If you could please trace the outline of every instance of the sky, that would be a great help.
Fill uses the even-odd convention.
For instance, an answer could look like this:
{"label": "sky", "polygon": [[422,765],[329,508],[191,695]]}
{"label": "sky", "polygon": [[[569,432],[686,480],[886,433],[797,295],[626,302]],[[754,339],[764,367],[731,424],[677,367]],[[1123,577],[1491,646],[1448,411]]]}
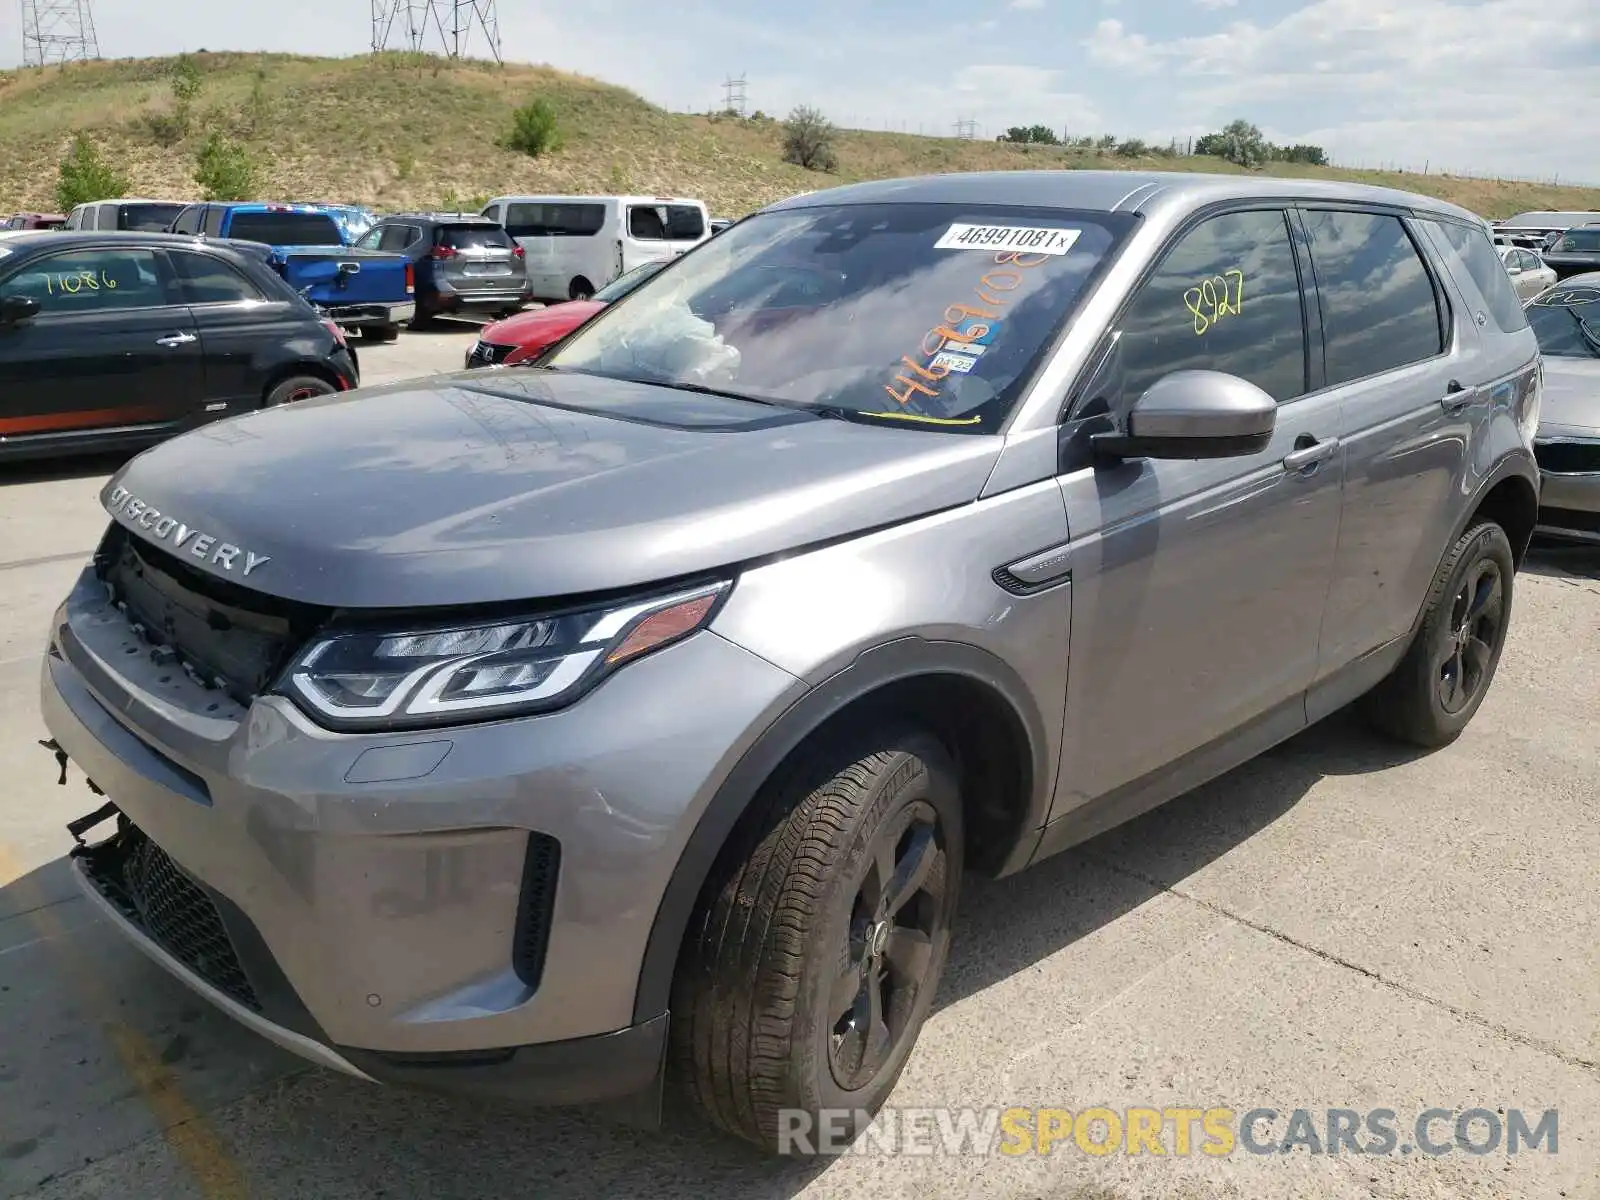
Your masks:
{"label": "sky", "polygon": [[[981,136],[993,137],[1010,125],[1046,124],[1061,132],[1162,140],[1198,136],[1240,116],[1257,124],[1271,141],[1318,143],[1339,163],[1600,183],[1600,0],[962,0],[809,0],[806,4],[760,5],[749,0],[497,0],[503,54],[512,61],[543,62],[617,83],[678,111],[720,108],[726,77],[744,75],[748,109],[782,115],[797,104],[812,104],[841,125],[951,134],[958,120],[976,120]],[[107,58],[156,55],[203,48],[349,54],[369,48],[371,0],[93,0],[101,51]],[[0,67],[21,59],[19,0],[0,0]]]}

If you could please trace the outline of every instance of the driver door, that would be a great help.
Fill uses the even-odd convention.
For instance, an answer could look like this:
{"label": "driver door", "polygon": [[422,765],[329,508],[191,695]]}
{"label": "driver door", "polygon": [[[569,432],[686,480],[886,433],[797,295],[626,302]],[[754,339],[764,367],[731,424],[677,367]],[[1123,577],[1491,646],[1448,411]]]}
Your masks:
{"label": "driver door", "polygon": [[[1291,215],[1274,207],[1211,215],[1179,233],[1114,325],[1111,348],[1078,398],[1064,432],[1062,488],[1070,522],[1073,606],[1065,738],[1054,817],[1120,790],[1183,789],[1186,763],[1222,770],[1304,725],[1304,694],[1317,672],[1319,636],[1338,538],[1343,468],[1338,400],[1312,391],[1321,369],[1314,299],[1302,286],[1303,238]],[[1088,437],[1127,409],[1155,380],[1180,369],[1212,369],[1245,378],[1279,400],[1275,435],[1262,452],[1212,460],[1096,459],[1088,453]]]}

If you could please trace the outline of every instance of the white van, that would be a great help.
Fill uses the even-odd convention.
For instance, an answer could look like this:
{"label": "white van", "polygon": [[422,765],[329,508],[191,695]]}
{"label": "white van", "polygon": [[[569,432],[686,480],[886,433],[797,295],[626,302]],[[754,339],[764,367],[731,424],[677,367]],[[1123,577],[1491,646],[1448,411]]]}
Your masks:
{"label": "white van", "polygon": [[621,274],[647,262],[670,259],[698,245],[710,236],[709,214],[700,200],[654,196],[503,196],[490,201],[481,214],[501,223],[525,252],[526,271],[533,297],[546,300],[586,299]]}

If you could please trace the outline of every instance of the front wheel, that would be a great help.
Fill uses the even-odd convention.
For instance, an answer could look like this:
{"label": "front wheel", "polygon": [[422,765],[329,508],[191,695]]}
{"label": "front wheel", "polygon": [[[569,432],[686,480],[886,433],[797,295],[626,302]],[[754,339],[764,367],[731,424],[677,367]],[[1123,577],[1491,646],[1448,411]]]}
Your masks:
{"label": "front wheel", "polygon": [[1509,539],[1499,524],[1487,522],[1472,527],[1457,541],[1441,563],[1427,599],[1422,624],[1410,649],[1391,674],[1363,700],[1368,717],[1380,730],[1400,740],[1431,749],[1452,743],[1468,724],[1486,696],[1498,665],[1509,626],[1515,575],[1515,559]]}
{"label": "front wheel", "polygon": [[263,407],[276,407],[298,401],[334,393],[337,389],[324,379],[310,376],[296,376],[281,381],[268,390],[263,401]]}
{"label": "front wheel", "polygon": [[805,774],[790,772],[769,783],[723,853],[703,894],[680,958],[672,1007],[675,1070],[692,1103],[713,1123],[768,1150],[790,1155],[842,1151],[884,1104],[909,1056],[930,1007],[946,959],[963,858],[962,812],[955,769],[941,744],[926,733],[909,730],[830,742],[806,757],[819,767]]}

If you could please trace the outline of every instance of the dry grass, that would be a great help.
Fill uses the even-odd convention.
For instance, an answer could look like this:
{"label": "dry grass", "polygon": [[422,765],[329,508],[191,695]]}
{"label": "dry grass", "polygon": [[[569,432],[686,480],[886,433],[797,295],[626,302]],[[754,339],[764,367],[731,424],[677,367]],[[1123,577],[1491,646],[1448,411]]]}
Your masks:
{"label": "dry grass", "polygon": [[[778,124],[665,113],[626,90],[544,67],[420,60],[408,55],[330,59],[277,55],[205,54],[198,56],[205,80],[188,140],[163,148],[150,131],[149,119],[172,111],[166,60],[128,60],[0,72],[0,210],[52,208],[57,165],[73,132],[88,131],[127,172],[134,193],[176,199],[194,196],[193,154],[205,132],[216,127],[247,141],[260,163],[264,190],[272,198],[361,202],[388,209],[463,205],[505,192],[626,192],[698,194],[720,215],[736,216],[795,192],[863,179],[951,171],[1024,168],[1234,170],[1214,158],[1121,158],[1047,148],[870,132],[841,133],[837,175],[819,175],[782,162]],[[1274,164],[1274,173],[1362,181],[1429,193],[1494,218],[1529,209],[1600,209],[1600,191],[1434,175],[1338,170]],[[561,113],[565,147],[536,160],[499,147],[512,108],[536,95],[548,98]]]}

